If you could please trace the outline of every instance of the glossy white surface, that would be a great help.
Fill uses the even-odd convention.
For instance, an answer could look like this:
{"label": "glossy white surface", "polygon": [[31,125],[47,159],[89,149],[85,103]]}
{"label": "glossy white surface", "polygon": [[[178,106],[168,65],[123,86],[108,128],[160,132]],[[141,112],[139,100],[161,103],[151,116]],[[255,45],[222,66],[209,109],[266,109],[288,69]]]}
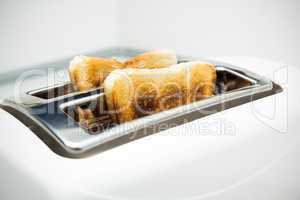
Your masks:
{"label": "glossy white surface", "polygon": [[222,60],[245,67],[262,75],[266,75],[276,80],[284,86],[284,92],[275,96],[269,97],[210,116],[179,127],[168,130],[133,142],[91,157],[83,159],[69,159],[58,156],[53,152],[22,124],[4,111],[0,110],[1,137],[0,142],[0,192],[2,199],[64,199],[68,198],[77,199],[220,199],[273,199],[300,199],[300,162],[299,153],[300,137],[298,129],[298,123],[300,115],[298,87],[300,72],[297,68],[289,66],[286,71],[285,65],[249,58],[222,58]]}

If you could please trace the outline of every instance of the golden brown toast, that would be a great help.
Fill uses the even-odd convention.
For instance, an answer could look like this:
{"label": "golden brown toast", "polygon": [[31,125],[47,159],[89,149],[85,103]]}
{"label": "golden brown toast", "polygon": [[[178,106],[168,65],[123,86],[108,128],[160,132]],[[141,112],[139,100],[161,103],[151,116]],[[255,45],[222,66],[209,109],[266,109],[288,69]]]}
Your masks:
{"label": "golden brown toast", "polygon": [[172,52],[168,51],[164,51],[160,50],[161,51],[150,51],[139,55],[125,62],[124,63],[125,67],[128,68],[145,68],[149,69],[154,68],[161,68],[168,67],[172,65],[177,64],[177,59],[176,55]]}
{"label": "golden brown toast", "polygon": [[118,123],[129,121],[144,116],[172,108],[208,97],[213,95],[215,86],[216,76],[215,66],[213,64],[201,62],[189,62],[175,65],[167,68],[153,69],[126,69],[113,71],[106,79],[103,84],[108,107],[112,114],[113,119]]}
{"label": "golden brown toast", "polygon": [[119,62],[114,59],[110,59],[98,58],[83,56],[77,56],[70,62],[69,71],[69,75],[72,82],[75,90],[84,91],[101,86],[103,82],[110,72],[116,69],[127,68],[158,68],[167,67],[178,62],[175,54],[171,52],[163,51],[151,51],[137,56],[129,60],[124,63]]}
{"label": "golden brown toast", "polygon": [[123,63],[116,61],[118,60],[110,59],[96,58],[92,57],[82,56],[77,56],[70,62],[69,71],[69,75],[75,89],[81,91],[83,91],[98,87],[101,85],[109,73],[116,69],[119,69],[124,67]]}

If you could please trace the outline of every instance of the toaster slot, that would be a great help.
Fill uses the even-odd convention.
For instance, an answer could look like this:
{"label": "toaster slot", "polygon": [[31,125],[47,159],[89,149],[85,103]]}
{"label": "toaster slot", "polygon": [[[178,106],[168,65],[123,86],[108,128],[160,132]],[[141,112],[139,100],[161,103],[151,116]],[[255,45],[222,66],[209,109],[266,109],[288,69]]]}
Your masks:
{"label": "toaster slot", "polygon": [[43,99],[51,99],[66,95],[71,93],[75,92],[71,83],[63,83],[65,84],[60,84],[49,87],[42,88],[30,91],[26,94],[30,94],[29,95]]}
{"label": "toaster slot", "polygon": [[114,125],[112,119],[107,110],[107,107],[103,93],[97,94],[68,102],[60,105],[60,109],[72,120],[76,123],[82,128],[86,130],[89,134],[93,134],[100,133]]}
{"label": "toaster slot", "polygon": [[67,83],[56,85],[50,87],[38,89],[27,92],[28,97],[37,97],[37,101],[33,98],[28,98],[26,102],[25,100],[23,103],[29,105],[30,105],[34,102],[36,102],[42,104],[46,104],[52,102],[58,102],[59,104],[65,102],[69,102],[78,99],[90,96],[97,94],[103,93],[103,88],[99,87],[100,88],[94,88],[90,90],[86,91],[78,91],[74,90],[72,83],[68,82]]}
{"label": "toaster slot", "polygon": [[[93,134],[100,133],[116,125],[113,121],[109,113],[105,99],[105,95],[103,91],[98,94],[91,94],[87,93],[85,97],[70,101],[66,103],[61,104],[60,109],[72,120],[78,124],[81,128],[86,129],[88,133]],[[257,84],[256,80],[250,78],[242,74],[221,66],[217,66],[217,77],[214,97],[218,96],[222,96],[223,94],[230,93],[240,90],[244,90],[250,87],[255,87],[255,84]]]}
{"label": "toaster slot", "polygon": [[246,76],[241,73],[238,73],[232,70],[219,66],[217,66],[217,77],[215,91],[215,95],[220,95],[225,93],[232,92],[236,90],[246,89],[257,84],[257,81]]}

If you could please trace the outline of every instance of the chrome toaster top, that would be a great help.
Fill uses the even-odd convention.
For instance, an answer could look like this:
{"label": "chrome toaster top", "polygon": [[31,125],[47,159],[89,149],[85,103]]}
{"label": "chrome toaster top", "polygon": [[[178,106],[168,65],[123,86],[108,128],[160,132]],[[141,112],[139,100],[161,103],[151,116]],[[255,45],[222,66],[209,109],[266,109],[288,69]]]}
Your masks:
{"label": "chrome toaster top", "polygon": [[[66,157],[78,158],[88,156],[134,140],[143,137],[153,134],[162,130],[161,125],[163,124],[164,129],[170,128],[208,115],[264,97],[275,94],[282,91],[280,86],[261,76],[236,66],[211,60],[205,60],[216,65],[217,77],[215,95],[209,98],[144,117],[128,122],[120,124],[115,124],[108,113],[103,88],[99,88],[83,92],[74,91],[70,82],[66,83],[29,91],[24,93],[18,100],[11,98],[4,99],[1,103],[1,107],[21,121],[27,126],[43,141],[55,152]],[[79,123],[77,114],[75,110],[78,106],[84,108],[90,108],[97,116],[97,122],[87,126],[83,124]],[[105,55],[99,54],[97,56],[114,57],[129,57],[142,51],[115,49],[105,53]],[[192,59],[181,57],[180,62],[188,61]]]}

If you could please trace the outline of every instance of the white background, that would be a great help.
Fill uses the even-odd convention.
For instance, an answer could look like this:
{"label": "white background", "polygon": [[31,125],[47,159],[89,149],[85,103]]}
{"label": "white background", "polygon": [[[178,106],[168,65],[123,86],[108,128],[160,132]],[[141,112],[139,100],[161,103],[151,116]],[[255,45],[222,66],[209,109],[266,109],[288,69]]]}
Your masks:
{"label": "white background", "polygon": [[116,44],[116,33],[117,27],[116,12],[117,10],[116,1],[101,1],[89,0],[85,1],[57,0],[51,1],[41,0],[16,1],[18,0],[0,0],[0,27],[1,32],[0,41],[0,61],[1,70],[9,70],[21,67],[59,59],[79,53],[111,46]]}
{"label": "white background", "polygon": [[288,64],[299,65],[300,43],[299,39],[300,31],[300,2],[296,0],[276,0],[272,1],[250,0],[229,0],[225,1],[217,0],[187,0],[181,1],[163,0],[89,0],[85,1],[57,0],[50,1],[38,0],[19,1],[15,0],[0,0],[0,72],[8,71],[14,69],[74,55],[97,49],[101,49],[112,46],[127,46],[143,48],[165,48],[172,49],[180,53],[189,54],[204,57],[229,56],[251,56],[278,61]]}

